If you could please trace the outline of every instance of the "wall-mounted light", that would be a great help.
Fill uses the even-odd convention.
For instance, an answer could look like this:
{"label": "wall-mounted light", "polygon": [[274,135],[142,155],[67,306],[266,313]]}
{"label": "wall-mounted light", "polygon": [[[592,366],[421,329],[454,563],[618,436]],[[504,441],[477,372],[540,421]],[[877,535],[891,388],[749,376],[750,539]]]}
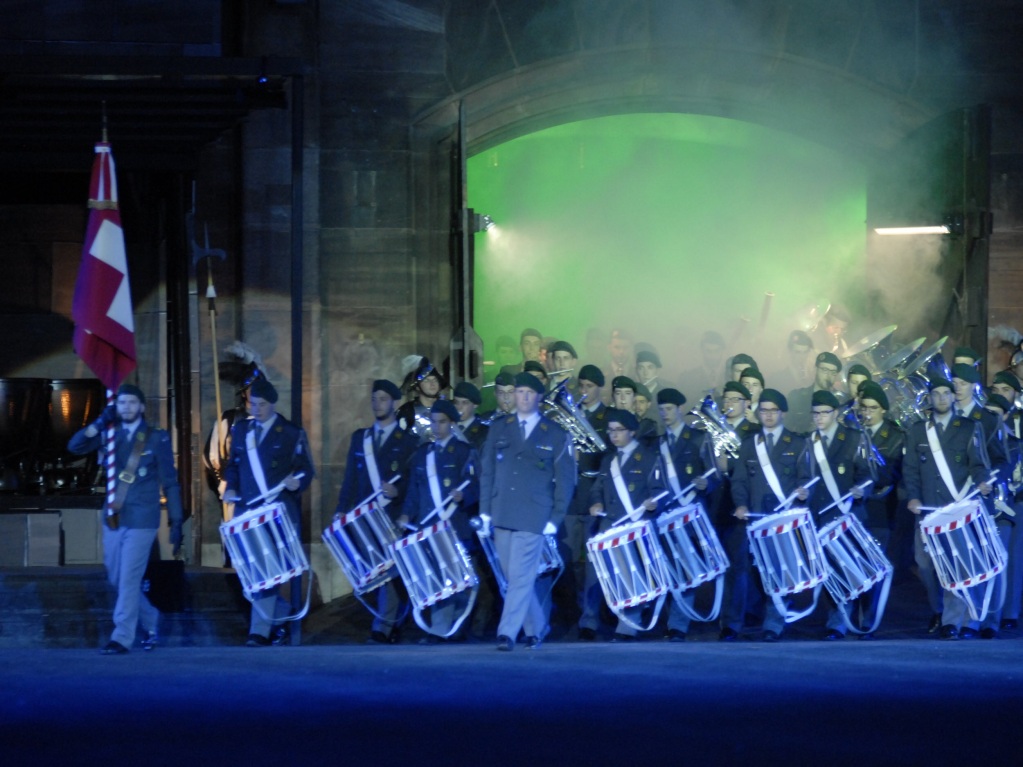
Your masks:
{"label": "wall-mounted light", "polygon": [[495,222],[489,215],[474,213],[472,217],[472,229],[473,233],[485,232],[491,229],[495,226]]}
{"label": "wall-mounted light", "polygon": [[958,214],[945,215],[943,223],[917,226],[889,227],[878,227],[874,229],[875,234],[888,236],[895,235],[962,235],[964,231],[963,215]]}

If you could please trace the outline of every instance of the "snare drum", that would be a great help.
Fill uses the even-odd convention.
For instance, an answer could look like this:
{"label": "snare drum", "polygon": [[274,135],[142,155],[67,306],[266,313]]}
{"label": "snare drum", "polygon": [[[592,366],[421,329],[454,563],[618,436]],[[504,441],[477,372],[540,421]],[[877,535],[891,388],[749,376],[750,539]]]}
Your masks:
{"label": "snare drum", "polygon": [[892,575],[893,567],[877,542],[866,530],[857,517],[851,514],[845,514],[822,528],[817,536],[830,570],[825,581],[825,587],[838,604],[845,604],[865,593],[875,585]]}
{"label": "snare drum", "polygon": [[414,606],[423,609],[466,589],[476,586],[478,581],[470,559],[454,533],[449,520],[443,520],[400,539],[392,544],[395,563]]}
{"label": "snare drum", "polygon": [[[1001,575],[1003,580],[1007,559],[1007,554],[993,520],[978,498],[952,504],[929,514],[920,522],[920,530],[935,567],[938,578],[944,588],[953,591],[965,600],[972,620],[983,620],[990,606],[994,585],[1003,585],[997,576]],[[1002,599],[1005,588],[1001,588]]]}
{"label": "snare drum", "polygon": [[785,595],[797,593],[822,584],[826,577],[823,554],[808,509],[793,509],[764,517],[748,526],[747,534],[752,552],[766,592],[770,595]]}
{"label": "snare drum", "polygon": [[692,589],[723,574],[729,566],[728,558],[701,503],[695,503],[664,514],[657,519],[657,529],[667,554],[667,569],[671,579],[672,591],[682,591]]}
{"label": "snare drum", "polygon": [[651,623],[655,623],[666,595],[670,590],[671,579],[664,554],[652,523],[647,521],[613,527],[589,540],[587,544],[588,556],[593,565],[608,606],[619,619],[638,630],[648,630],[633,622],[624,612],[628,609],[656,601],[655,613]]}
{"label": "snare drum", "polygon": [[397,576],[391,547],[396,538],[393,525],[386,513],[375,501],[371,501],[337,518],[322,534],[322,539],[352,585],[355,595],[359,596],[378,587]]}
{"label": "snare drum", "polygon": [[273,588],[309,570],[310,566],[284,504],[278,502],[259,507],[220,525],[221,537],[241,582],[246,597],[251,600],[254,594]]}

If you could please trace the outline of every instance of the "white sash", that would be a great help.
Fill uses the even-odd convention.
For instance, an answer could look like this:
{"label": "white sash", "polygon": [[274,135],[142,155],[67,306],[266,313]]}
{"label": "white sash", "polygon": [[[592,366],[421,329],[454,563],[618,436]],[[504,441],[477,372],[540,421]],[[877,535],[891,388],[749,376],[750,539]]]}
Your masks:
{"label": "white sash", "polygon": [[830,467],[828,459],[824,449],[823,441],[819,431],[814,433],[813,442],[813,451],[826,486],[832,499],[841,510],[843,514],[848,512],[851,507],[851,502],[847,500],[842,501],[842,493],[840,492]]}
{"label": "white sash", "polygon": [[665,472],[672,492],[676,499],[683,505],[691,504],[696,495],[696,490],[688,492],[684,497],[680,497],[682,489],[678,477],[666,440],[662,440],[660,444],[661,455],[665,464]]}
{"label": "white sash", "polygon": [[363,446],[363,450],[365,458],[367,472],[373,489],[378,492],[377,504],[382,508],[386,507],[390,503],[390,499],[380,492],[381,484],[381,480],[375,457],[373,437],[374,427],[369,427],[364,431]]}
{"label": "white sash", "polygon": [[940,475],[948,490],[956,502],[963,500],[973,483],[972,477],[969,477],[962,490],[957,490],[948,464],[943,452],[934,420],[927,420],[925,428],[930,448]]}
{"label": "white sash", "polygon": [[780,502],[786,500],[786,495],[783,491],[779,480],[770,459],[766,446],[766,438],[763,433],[755,437],[755,448],[761,468],[770,487]]}
{"label": "white sash", "polygon": [[[268,487],[260,458],[258,454],[255,436],[255,428],[250,428],[246,435],[246,449],[251,471],[255,481],[260,491],[261,497],[266,497],[269,493]],[[261,424],[259,428],[264,428]]]}
{"label": "white sash", "polygon": [[457,504],[453,501],[445,508],[443,505],[444,497],[441,490],[436,467],[436,452],[431,448],[427,454],[426,465],[429,489],[434,506],[441,520],[446,520],[451,517]]}
{"label": "white sash", "polygon": [[625,509],[628,516],[634,521],[638,521],[638,517],[636,513],[636,509],[632,506],[631,497],[626,487],[617,456],[612,459],[610,468],[613,481],[618,495]]}

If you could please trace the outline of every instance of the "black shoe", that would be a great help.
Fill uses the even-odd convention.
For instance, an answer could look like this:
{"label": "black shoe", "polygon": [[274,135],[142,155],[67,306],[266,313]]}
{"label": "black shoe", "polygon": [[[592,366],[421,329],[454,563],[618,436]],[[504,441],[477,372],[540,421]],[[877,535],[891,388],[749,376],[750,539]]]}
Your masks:
{"label": "black shoe", "polygon": [[718,641],[727,642],[733,642],[738,640],[739,634],[735,630],[725,627],[727,628],[722,629],[718,637]]}
{"label": "black shoe", "polygon": [[281,625],[274,628],[271,632],[271,644],[274,646],[279,646],[287,644],[290,638],[290,633],[288,627],[285,625]]}
{"label": "black shoe", "polygon": [[514,649],[514,641],[509,637],[504,635],[498,636],[497,650],[509,652]]}
{"label": "black shoe", "polygon": [[862,641],[870,641],[878,639],[874,633],[875,632],[867,632],[858,636],[858,639]]}
{"label": "black shoe", "polygon": [[259,647],[270,646],[271,640],[267,637],[256,634],[249,634],[245,643],[245,646],[250,647]]}
{"label": "black shoe", "polygon": [[616,632],[612,637],[611,642],[614,643],[626,643],[638,641],[636,636],[624,634]]}
{"label": "black shoe", "polygon": [[388,635],[380,631],[372,631],[369,638],[367,640],[367,644],[374,644],[385,645],[391,643]]}
{"label": "black shoe", "polygon": [[947,624],[940,627],[939,637],[943,640],[958,640],[959,636],[959,630],[953,625]]}
{"label": "black shoe", "polygon": [[979,633],[977,630],[970,627],[963,627],[959,632],[959,638],[965,640],[979,638]]}
{"label": "black shoe", "polygon": [[535,650],[540,648],[543,642],[543,638],[536,636],[528,636],[525,641],[527,648],[531,650]]}
{"label": "black shoe", "polygon": [[998,630],[989,627],[981,629],[980,634],[980,638],[985,639],[995,639],[998,635]]}
{"label": "black shoe", "polygon": [[578,632],[578,641],[590,642],[595,641],[597,635],[595,629],[585,628],[580,628]]}
{"label": "black shoe", "polygon": [[1000,628],[1003,630],[1013,630],[1018,629],[1019,623],[1017,619],[1003,619],[1000,624]]}
{"label": "black shoe", "polygon": [[778,633],[771,630],[767,630],[763,632],[762,642],[773,643],[780,641],[780,636]]}
{"label": "black shoe", "polygon": [[110,640],[100,651],[101,654],[106,655],[121,655],[129,653],[129,649],[123,645],[116,641]]}
{"label": "black shoe", "polygon": [[845,639],[845,635],[841,632],[836,629],[831,629],[823,638],[824,641],[839,641]]}
{"label": "black shoe", "polygon": [[669,629],[667,639],[670,642],[685,642],[687,636],[685,632],[675,629]]}
{"label": "black shoe", "polygon": [[143,634],[141,641],[141,646],[143,650],[148,652],[154,650],[158,643],[157,633],[154,631],[148,631]]}
{"label": "black shoe", "polygon": [[941,620],[941,613],[934,613],[931,618],[928,625],[928,633],[935,633],[939,631],[942,627]]}
{"label": "black shoe", "polygon": [[418,645],[436,645],[441,643],[442,639],[434,635],[428,635],[418,640]]}

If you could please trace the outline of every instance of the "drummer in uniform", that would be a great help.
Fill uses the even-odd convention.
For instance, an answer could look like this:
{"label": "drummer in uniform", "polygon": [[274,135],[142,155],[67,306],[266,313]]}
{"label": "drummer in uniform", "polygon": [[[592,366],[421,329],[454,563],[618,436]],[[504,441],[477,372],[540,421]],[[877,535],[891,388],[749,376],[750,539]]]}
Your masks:
{"label": "drummer in uniform", "polygon": [[457,427],[466,440],[479,452],[486,437],[488,426],[476,414],[477,407],[482,403],[481,392],[472,382],[462,381],[454,388],[452,402],[459,415]]}
{"label": "drummer in uniform", "polygon": [[[353,431],[346,460],[345,473],[339,494],[336,516],[346,514],[375,493],[392,522],[398,519],[408,482],[408,464],[418,444],[416,437],[403,431],[397,421],[396,406],[401,397],[400,389],[390,380],[378,379],[372,383],[371,405],[374,417],[374,425]],[[396,644],[400,638],[398,614],[401,600],[397,584],[393,579],[377,588],[377,610],[374,615],[369,642],[376,644]]]}
{"label": "drummer in uniform", "polygon": [[[300,530],[300,494],[309,487],[315,473],[304,430],[276,412],[277,390],[262,376],[251,383],[248,408],[252,418],[234,423],[231,432],[231,449],[225,475],[226,486],[224,500],[235,504],[235,516],[268,503],[267,490],[283,484],[284,488],[275,499],[284,505],[297,534]],[[285,624],[275,622],[274,618],[287,614],[291,605],[277,594],[277,588],[254,595],[247,646],[254,647],[283,643],[288,635]],[[264,500],[252,500],[263,495]]]}
{"label": "drummer in uniform", "polygon": [[[817,524],[822,526],[847,513],[853,513],[862,520],[865,515],[861,501],[869,487],[863,487],[866,482],[874,483],[876,473],[872,471],[862,433],[837,422],[840,404],[836,395],[829,391],[817,391],[812,394],[811,415],[816,427],[806,441],[805,462],[809,470],[808,478],[820,479],[810,488],[801,485],[797,496],[814,513]],[[841,612],[829,593],[827,597],[830,606],[824,639],[830,641],[844,639],[846,628]]]}
{"label": "drummer in uniform", "polygon": [[[636,522],[653,517],[659,503],[654,498],[665,490],[660,469],[658,451],[641,444],[636,438],[639,422],[634,413],[619,409],[611,409],[608,413],[607,433],[614,450],[604,454],[598,475],[590,490],[590,515],[599,519],[596,534],[601,533],[622,522]],[[587,629],[594,631],[598,628],[600,609],[603,599],[603,594],[593,563],[587,563],[580,630]],[[635,641],[637,631],[620,619],[612,641],[619,642]],[[638,622],[640,608],[630,608]]]}
{"label": "drummer in uniform", "polygon": [[[685,413],[683,407],[687,401],[683,393],[673,388],[662,388],[657,393],[658,409],[666,430],[658,443],[664,485],[679,504],[684,506],[698,501],[709,514],[712,494],[717,484],[713,475],[709,478],[701,476],[716,466],[711,443],[706,432],[691,427],[685,421]],[[691,622],[690,613],[694,603],[695,590],[690,590],[681,595],[691,610],[686,611],[676,603],[673,595],[667,625],[667,639],[672,642],[685,642]],[[683,497],[681,491],[692,485]]]}
{"label": "drummer in uniform", "polygon": [[[453,429],[460,415],[454,404],[446,400],[439,400],[431,407],[431,425],[434,442],[418,446],[410,462],[408,488],[397,523],[399,531],[411,525],[415,528],[449,519],[455,534],[467,551],[478,549],[478,540],[469,524],[469,518],[478,511],[479,484],[477,468],[478,454],[471,444],[456,437]],[[468,598],[468,591],[463,591],[431,607],[431,627],[434,631],[421,640],[419,644],[436,644],[454,625],[456,611],[463,609]]]}
{"label": "drummer in uniform", "polygon": [[[986,439],[981,424],[970,418],[958,416],[953,412],[954,386],[952,381],[936,375],[928,379],[932,409],[930,417],[911,426],[906,437],[906,451],[903,468],[909,511],[921,518],[923,506],[938,508],[952,504],[961,498],[969,487],[976,485],[982,496],[988,496],[993,488],[989,480],[991,472],[985,448]],[[940,638],[947,640],[958,639],[968,611],[964,600],[954,592],[940,590],[932,559],[925,549],[922,537],[918,534],[914,539],[914,553],[920,576],[928,590],[928,597],[932,611],[940,614]]]}
{"label": "drummer in uniform", "polygon": [[1006,370],[996,374],[990,388],[992,393],[1003,397],[1010,408],[1005,417],[1009,488],[1012,498],[1012,506],[1017,515],[1013,522],[1008,547],[1008,562],[1006,574],[1006,595],[999,629],[1017,630],[1023,596],[1023,413],[1013,405],[1023,391],[1023,385],[1016,376]]}
{"label": "drummer in uniform", "polygon": [[[753,514],[768,515],[807,479],[804,461],[798,461],[805,448],[805,438],[785,428],[784,420],[788,405],[786,397],[776,390],[767,388],[761,394],[757,415],[762,432],[743,441],[731,480],[731,493],[735,506],[734,517],[745,522]],[[727,583],[722,616],[722,640],[734,640],[742,629],[747,588],[760,581],[752,578],[748,540],[744,534],[741,540],[744,545],[734,554],[729,552],[731,567],[740,576]],[[785,623],[773,600],[766,597],[762,639],[767,643],[780,640]]]}
{"label": "drummer in uniform", "polygon": [[810,413],[813,393],[819,391],[833,391],[835,382],[842,369],[842,362],[836,355],[829,351],[819,353],[815,361],[814,380],[810,386],[794,390],[788,394],[787,398],[791,408],[791,412],[786,419],[788,429],[807,435],[814,427]]}
{"label": "drummer in uniform", "polygon": [[652,419],[647,417],[641,417],[636,414],[636,404],[637,386],[633,379],[624,375],[618,375],[612,381],[612,403],[614,408],[626,411],[636,415],[638,426],[636,433],[636,437],[641,443],[652,444],[656,443],[658,435],[657,423]]}

